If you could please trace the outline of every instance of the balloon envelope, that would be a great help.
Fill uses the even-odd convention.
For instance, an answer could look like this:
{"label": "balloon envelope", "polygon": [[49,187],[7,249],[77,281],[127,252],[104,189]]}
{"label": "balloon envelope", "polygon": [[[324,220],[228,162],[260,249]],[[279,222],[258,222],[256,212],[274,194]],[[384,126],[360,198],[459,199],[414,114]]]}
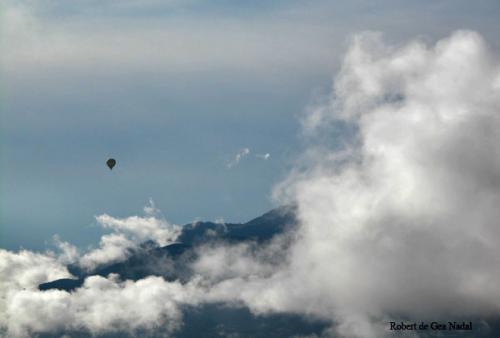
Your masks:
{"label": "balloon envelope", "polygon": [[109,159],[108,159],[106,163],[110,170],[114,169],[113,168],[116,164],[116,160],[112,158],[111,158]]}

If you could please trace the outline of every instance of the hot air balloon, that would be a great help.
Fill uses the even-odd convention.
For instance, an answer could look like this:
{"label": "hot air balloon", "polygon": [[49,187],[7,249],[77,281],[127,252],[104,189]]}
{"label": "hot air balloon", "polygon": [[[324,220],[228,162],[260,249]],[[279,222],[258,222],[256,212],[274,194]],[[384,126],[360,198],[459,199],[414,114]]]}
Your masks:
{"label": "hot air balloon", "polygon": [[113,168],[116,164],[116,160],[112,158],[111,158],[107,160],[106,163],[110,170],[114,169]]}

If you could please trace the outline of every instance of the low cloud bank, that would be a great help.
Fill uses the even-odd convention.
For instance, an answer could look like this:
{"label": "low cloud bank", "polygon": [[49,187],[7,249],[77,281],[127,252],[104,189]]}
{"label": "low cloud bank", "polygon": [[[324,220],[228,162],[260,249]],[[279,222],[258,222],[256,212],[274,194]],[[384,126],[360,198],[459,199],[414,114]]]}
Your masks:
{"label": "low cloud bank", "polygon": [[9,299],[5,313],[10,321],[8,328],[8,336],[17,337],[28,337],[35,332],[67,332],[78,331],[83,329],[93,334],[100,334],[112,332],[119,332],[132,333],[138,329],[147,330],[161,329],[166,335],[180,326],[182,314],[178,304],[188,304],[195,302],[200,289],[192,289],[191,284],[183,285],[177,282],[168,283],[160,277],[151,276],[137,281],[119,281],[116,275],[111,275],[106,278],[99,276],[91,276],[86,279],[84,285],[72,293],[58,290],[52,290],[43,292],[32,290],[21,290]]}
{"label": "low cloud bank", "polygon": [[[331,321],[332,326],[325,336],[358,337],[381,337],[387,334],[387,320],[394,319],[437,320],[452,317],[492,317],[500,315],[500,229],[497,224],[500,217],[500,73],[498,58],[491,54],[481,36],[473,32],[460,31],[430,47],[417,40],[400,47],[387,46],[379,34],[365,33],[354,38],[335,83],[329,104],[312,108],[304,121],[305,134],[309,136],[310,147],[298,169],[276,188],[275,194],[278,201],[297,205],[298,228],[263,245],[253,243],[223,244],[215,242],[199,248],[199,258],[190,264],[194,274],[187,283],[169,282],[160,277],[150,277],[136,281],[121,281],[116,275],[88,277],[83,286],[72,293],[54,290],[41,292],[35,288],[41,282],[69,276],[64,264],[77,258],[74,247],[59,240],[62,254],[0,251],[0,332],[7,337],[24,337],[33,333],[72,330],[87,330],[94,334],[120,330],[130,332],[140,329],[152,330],[161,327],[167,335],[182,326],[181,306],[217,302],[248,306],[254,314],[290,312]],[[99,223],[114,232],[103,237],[99,248],[81,255],[80,264],[90,267],[126,258],[127,250],[148,239],[163,245],[173,241],[180,230],[156,215],[143,216],[118,219],[105,215],[97,217]],[[337,137],[338,125],[346,126],[351,132],[344,147],[330,147],[325,140]]]}
{"label": "low cloud bank", "polygon": [[167,333],[178,328],[181,323],[182,314],[177,304],[191,304],[189,297],[194,297],[196,293],[191,291],[189,285],[182,285],[178,282],[167,283],[163,278],[153,276],[137,281],[121,281],[117,275],[110,275],[106,278],[99,276],[87,277],[84,284],[73,293],[58,290],[38,291],[38,284],[63,278],[74,278],[67,268],[68,263],[91,272],[95,268],[124,260],[145,241],[152,241],[159,245],[166,245],[175,241],[180,232],[180,226],[170,224],[161,217],[151,200],[149,205],[144,208],[145,216],[134,216],[123,219],[114,218],[108,215],[96,216],[97,223],[106,229],[111,229],[113,233],[102,235],[99,247],[80,254],[77,248],[55,236],[54,241],[58,252],[35,253],[25,250],[14,252],[0,249],[0,273],[2,277],[0,285],[0,337],[29,337],[38,333],[70,332],[83,330],[95,334],[110,332],[127,332],[132,333],[139,329],[152,330],[160,325]]}

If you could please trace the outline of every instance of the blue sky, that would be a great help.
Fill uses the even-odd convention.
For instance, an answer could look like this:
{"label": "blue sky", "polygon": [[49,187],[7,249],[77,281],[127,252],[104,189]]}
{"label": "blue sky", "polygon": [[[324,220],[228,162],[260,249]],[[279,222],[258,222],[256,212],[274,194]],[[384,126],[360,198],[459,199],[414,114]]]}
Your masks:
{"label": "blue sky", "polygon": [[[411,2],[389,1],[238,1],[85,1],[71,2],[52,0],[30,1],[5,1],[2,6],[1,61],[2,92],[0,138],[0,248],[43,248],[54,233],[82,247],[95,242],[100,233],[93,216],[105,213],[122,217],[139,213],[151,197],[170,222],[185,224],[197,218],[212,220],[221,217],[230,222],[246,221],[273,207],[271,188],[286,176],[307,141],[300,136],[300,117],[305,108],[330,90],[331,80],[338,68],[350,36],[364,30],[380,31],[395,44],[417,36],[431,43],[457,29],[471,29],[479,32],[498,50],[500,3],[494,1],[415,1]],[[251,152],[231,169],[226,165],[245,147]],[[118,164],[112,173],[104,166],[107,157],[116,157]],[[272,155],[268,161],[254,155],[266,153]]]}

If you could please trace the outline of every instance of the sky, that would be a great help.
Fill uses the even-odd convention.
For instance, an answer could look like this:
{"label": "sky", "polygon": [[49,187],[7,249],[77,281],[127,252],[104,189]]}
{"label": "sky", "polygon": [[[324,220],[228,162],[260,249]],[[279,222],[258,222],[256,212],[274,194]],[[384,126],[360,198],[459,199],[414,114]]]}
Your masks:
{"label": "sky", "polygon": [[[191,308],[202,314],[205,305],[218,304],[229,310],[245,308],[257,319],[276,314],[293,314],[304,320],[320,320],[324,325],[309,338],[392,338],[401,334],[389,329],[389,322],[424,323],[472,322],[473,331],[446,332],[459,337],[496,337],[500,305],[499,279],[500,157],[500,56],[479,33],[469,30],[458,30],[434,43],[413,39],[399,46],[389,42],[380,33],[364,32],[352,37],[328,100],[311,107],[302,121],[301,132],[311,140],[297,165],[273,190],[274,199],[284,204],[295,203],[296,224],[265,242],[208,240],[191,246],[193,256],[149,256],[142,243],[167,245],[177,240],[183,228],[168,221],[152,200],[139,214],[120,218],[103,212],[94,219],[105,232],[93,248],[81,248],[59,236],[53,239],[54,250],[0,250],[0,337],[21,338],[36,336],[67,337],[77,333],[99,337],[109,335],[175,337],[182,325],[188,325],[186,309]],[[112,273],[102,276],[91,272],[130,258],[152,268],[152,275],[134,278]],[[62,278],[75,278],[68,269],[68,263],[88,272],[82,285],[69,292],[62,290],[39,290],[38,284]],[[226,167],[235,168],[250,154],[250,150],[244,147]],[[223,324],[219,336],[234,336],[244,332],[232,321],[229,333]],[[206,231],[206,237],[213,239],[220,230],[223,234],[230,226],[219,220],[218,231]],[[176,264],[182,265],[182,279],[163,278],[176,270]],[[431,331],[411,331],[412,338],[436,335]],[[341,139],[333,135],[341,129],[350,130],[350,135]],[[261,326],[256,325],[255,332],[266,335]]]}
{"label": "sky", "polygon": [[[217,303],[248,308],[253,315],[291,313],[324,321],[330,325],[319,337],[366,338],[396,336],[386,328],[389,320],[428,321],[471,320],[487,333],[489,328],[484,319],[500,319],[499,259],[500,179],[500,84],[499,3],[495,1],[336,1],[238,2],[168,1],[85,1],[69,4],[48,1],[10,1],[2,3],[1,60],[2,73],[1,138],[0,337],[19,338],[44,333],[54,336],[84,330],[97,336],[111,332],[175,332],[183,323],[183,307]],[[90,276],[72,293],[59,290],[39,291],[39,283],[73,277],[66,267],[71,263],[88,270],[124,260],[146,240],[162,245],[174,242],[185,224],[197,219],[242,222],[276,206],[294,203],[297,226],[267,242],[214,243],[193,247],[198,255],[186,264],[192,273],[183,283],[152,275],[138,280],[121,280],[119,275]],[[118,160],[112,172],[104,166],[110,155]]]}
{"label": "sky", "polygon": [[[239,1],[83,1],[68,3],[62,0],[4,1],[1,10],[1,98],[0,169],[1,227],[0,246],[9,249],[22,247],[42,249],[54,233],[81,246],[95,242],[102,234],[93,217],[104,212],[123,217],[139,212],[151,198],[171,222],[184,225],[196,219],[213,220],[221,217],[230,222],[244,222],[280,204],[272,198],[272,187],[283,180],[296,164],[308,141],[301,131],[301,120],[308,109],[330,92],[332,78],[338,70],[351,36],[365,30],[382,32],[388,41],[398,44],[416,37],[432,42],[460,28],[479,31],[495,50],[499,48],[496,36],[500,6],[496,1],[480,1],[473,5],[466,1],[423,1],[402,3],[398,1],[258,1],[249,3]],[[104,166],[108,157],[116,157],[118,164],[112,173]],[[234,164],[236,157],[246,149],[250,151]]]}

